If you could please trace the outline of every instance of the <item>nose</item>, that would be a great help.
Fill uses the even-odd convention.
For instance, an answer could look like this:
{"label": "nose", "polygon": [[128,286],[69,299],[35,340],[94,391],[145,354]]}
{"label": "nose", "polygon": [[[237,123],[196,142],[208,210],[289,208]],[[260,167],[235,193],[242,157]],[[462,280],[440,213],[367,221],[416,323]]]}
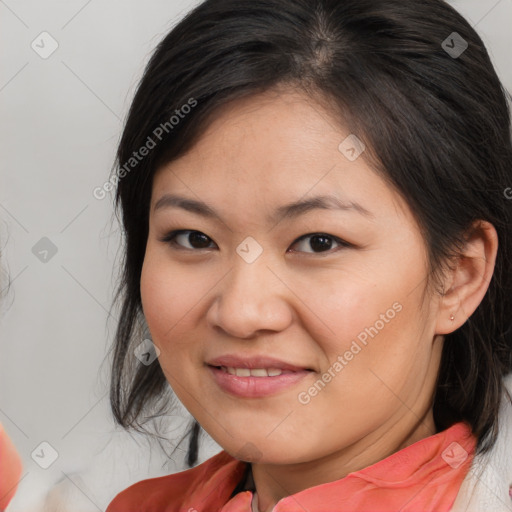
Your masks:
{"label": "nose", "polygon": [[242,338],[251,338],[264,333],[282,331],[289,326],[293,319],[292,304],[289,299],[293,294],[274,269],[270,268],[264,258],[260,256],[256,261],[249,263],[240,258],[235,262],[233,267],[219,284],[217,288],[217,295],[212,302],[207,314],[209,325],[214,328],[221,329],[231,337]]}

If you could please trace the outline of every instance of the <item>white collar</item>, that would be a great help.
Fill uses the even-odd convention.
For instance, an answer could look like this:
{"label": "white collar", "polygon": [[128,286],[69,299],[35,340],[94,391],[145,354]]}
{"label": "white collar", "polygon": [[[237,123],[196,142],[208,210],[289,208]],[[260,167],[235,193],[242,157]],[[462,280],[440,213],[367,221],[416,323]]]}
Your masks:
{"label": "white collar", "polygon": [[[512,512],[512,500],[510,495],[512,483],[512,405],[504,393],[499,415],[499,432],[496,444],[488,454],[475,456],[468,474],[462,484],[451,512]],[[506,386],[512,394],[512,374],[509,374],[504,380]]]}

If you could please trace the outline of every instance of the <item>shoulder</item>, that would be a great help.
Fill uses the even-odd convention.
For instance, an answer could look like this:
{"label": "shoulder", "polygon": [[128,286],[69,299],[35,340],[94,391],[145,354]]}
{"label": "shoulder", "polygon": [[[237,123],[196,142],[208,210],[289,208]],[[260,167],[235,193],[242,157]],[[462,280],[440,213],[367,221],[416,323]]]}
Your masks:
{"label": "shoulder", "polygon": [[[170,475],[144,480],[136,483],[119,493],[108,506],[106,512],[129,512],[133,511],[142,512],[170,512],[186,510],[187,503],[191,503],[198,500],[213,499],[223,499],[224,495],[229,496],[232,486],[234,487],[243,473],[244,463],[235,459],[226,452],[222,451],[201,464],[193,468]],[[212,494],[212,488],[218,491]],[[189,508],[193,510],[194,506],[190,504]]]}
{"label": "shoulder", "polygon": [[22,470],[22,465],[21,460],[12,442],[3,428],[2,424],[0,424],[0,510],[5,509],[15,493]]}

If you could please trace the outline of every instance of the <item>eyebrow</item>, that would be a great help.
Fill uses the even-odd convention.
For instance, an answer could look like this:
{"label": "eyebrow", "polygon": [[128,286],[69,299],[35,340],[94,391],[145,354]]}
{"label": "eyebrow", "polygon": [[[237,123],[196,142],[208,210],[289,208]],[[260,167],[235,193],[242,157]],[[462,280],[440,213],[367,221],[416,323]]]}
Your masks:
{"label": "eyebrow", "polygon": [[[338,210],[352,212],[356,212],[368,218],[376,218],[373,214],[361,205],[355,202],[344,202],[337,197],[332,195],[320,195],[304,200],[300,200],[286,204],[277,208],[272,215],[266,216],[269,223],[279,222],[285,219],[295,218],[315,209]],[[216,210],[204,202],[173,194],[164,194],[155,204],[153,210],[155,211],[167,208],[180,208],[204,217],[216,219],[222,222],[220,215],[216,211]]]}

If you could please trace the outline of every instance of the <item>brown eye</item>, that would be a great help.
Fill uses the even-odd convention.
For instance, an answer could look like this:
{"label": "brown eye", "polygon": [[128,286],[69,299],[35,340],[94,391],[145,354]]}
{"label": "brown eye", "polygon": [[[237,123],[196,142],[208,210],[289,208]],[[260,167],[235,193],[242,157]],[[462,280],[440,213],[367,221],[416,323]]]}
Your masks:
{"label": "brown eye", "polygon": [[[350,244],[337,237],[330,235],[322,233],[316,233],[303,236],[296,241],[294,245],[302,243],[303,249],[298,252],[304,252],[317,253],[331,251],[333,244],[337,244],[341,247],[350,247]],[[313,250],[308,251],[308,248]],[[309,239],[309,242],[306,241]]]}
{"label": "brown eye", "polygon": [[206,235],[198,231],[188,230],[179,230],[171,232],[161,239],[161,241],[186,249],[191,249],[189,250],[211,248],[209,244],[214,242]]}

